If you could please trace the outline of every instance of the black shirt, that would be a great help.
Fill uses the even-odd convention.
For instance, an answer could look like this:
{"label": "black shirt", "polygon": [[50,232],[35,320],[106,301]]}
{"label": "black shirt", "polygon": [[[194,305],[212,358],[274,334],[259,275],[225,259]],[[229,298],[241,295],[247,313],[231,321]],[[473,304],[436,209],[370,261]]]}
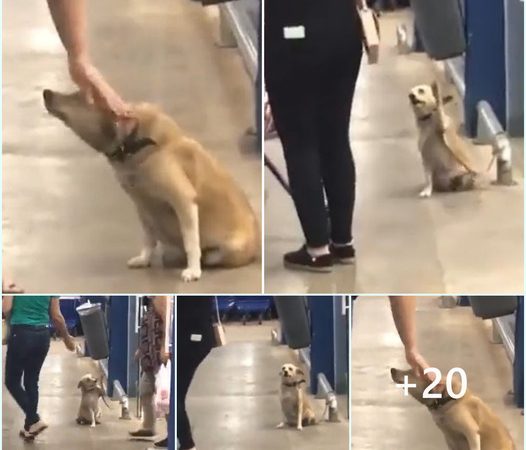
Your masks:
{"label": "black shirt", "polygon": [[[265,54],[266,76],[272,78],[274,74],[289,66],[299,66],[303,68],[325,64],[329,61],[346,56],[352,57],[352,52],[362,52],[361,41],[362,33],[360,20],[356,8],[355,0],[265,0]],[[304,27],[305,33],[305,39],[284,39],[284,27]]]}
{"label": "black shirt", "polygon": [[192,335],[198,335],[202,336],[200,343],[209,346],[214,346],[215,340],[213,329],[213,317],[215,313],[215,298],[212,296],[177,296],[177,328],[178,348],[188,343]]}

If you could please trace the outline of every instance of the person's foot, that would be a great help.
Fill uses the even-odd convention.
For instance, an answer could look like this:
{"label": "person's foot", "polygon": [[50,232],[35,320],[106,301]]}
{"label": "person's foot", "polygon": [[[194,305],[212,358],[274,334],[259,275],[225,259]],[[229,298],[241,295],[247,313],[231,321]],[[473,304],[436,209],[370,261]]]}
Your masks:
{"label": "person's foot", "polygon": [[23,429],[19,431],[19,436],[27,442],[32,441],[35,439],[35,436],[30,433],[24,429]]}
{"label": "person's foot", "polygon": [[330,250],[332,255],[335,262],[346,265],[355,263],[355,250],[352,244],[346,244],[342,245],[334,244],[330,244]]}
{"label": "person's foot", "polygon": [[146,437],[153,437],[155,436],[155,432],[152,430],[140,429],[138,430],[133,432],[129,432],[129,434],[130,436],[139,438]]}
{"label": "person's foot", "polygon": [[333,258],[329,251],[329,253],[317,256],[312,256],[308,251],[306,245],[303,245],[299,250],[285,254],[284,257],[284,265],[286,268],[326,273],[331,272],[333,265]]}
{"label": "person's foot", "polygon": [[35,436],[39,434],[49,427],[48,426],[47,424],[41,420],[38,421],[27,428],[26,427],[26,431],[30,433],[31,435]]}
{"label": "person's foot", "polygon": [[166,438],[164,439],[154,443],[154,447],[157,448],[167,448],[168,446],[168,438]]}

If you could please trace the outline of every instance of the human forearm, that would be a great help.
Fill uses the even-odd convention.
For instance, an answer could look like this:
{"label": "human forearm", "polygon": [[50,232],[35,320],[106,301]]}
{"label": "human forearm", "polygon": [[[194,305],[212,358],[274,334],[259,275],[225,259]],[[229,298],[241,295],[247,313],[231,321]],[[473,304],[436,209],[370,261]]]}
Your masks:
{"label": "human forearm", "polygon": [[415,319],[416,313],[416,297],[410,296],[390,296],[389,298],[393,317],[397,331],[406,350],[413,350],[417,348],[416,335],[416,323]]}
{"label": "human forearm", "polygon": [[7,317],[11,312],[12,308],[13,300],[13,296],[2,296],[2,314]]}
{"label": "human forearm", "polygon": [[62,43],[67,52],[70,59],[80,59],[88,57],[87,33],[86,16],[86,0],[47,0],[48,6],[56,29]]}

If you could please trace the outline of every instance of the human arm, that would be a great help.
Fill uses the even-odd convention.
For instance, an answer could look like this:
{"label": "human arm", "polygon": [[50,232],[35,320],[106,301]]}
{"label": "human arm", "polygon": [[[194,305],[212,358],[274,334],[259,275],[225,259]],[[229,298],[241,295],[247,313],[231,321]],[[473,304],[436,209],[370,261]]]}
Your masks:
{"label": "human arm", "polygon": [[7,317],[11,312],[13,304],[13,296],[2,296],[2,316]]}
{"label": "human arm", "polygon": [[49,11],[60,39],[67,53],[69,70],[72,79],[83,93],[88,101],[93,102],[116,117],[126,117],[128,113],[128,107],[120,97],[106,81],[102,75],[92,63],[89,52],[87,37],[86,4],[86,0],[47,0]]}
{"label": "human arm", "polygon": [[170,308],[170,304],[168,296],[154,296],[152,299],[153,308],[158,317],[161,319],[162,325],[163,330],[165,330],[165,336],[162,341],[160,353],[162,362],[166,364],[170,357],[170,355],[166,348],[166,337],[168,321],[168,315]]}
{"label": "human arm", "polygon": [[60,301],[58,297],[54,297],[51,299],[49,312],[51,320],[60,337],[63,339],[64,343],[68,350],[73,351],[75,350],[75,342],[72,336],[70,336],[63,316],[60,310]]}
{"label": "human arm", "polygon": [[406,359],[415,372],[417,376],[423,376],[423,372],[429,365],[420,353],[417,346],[416,329],[416,297],[412,296],[390,296],[389,298],[393,317],[397,331],[404,346]]}

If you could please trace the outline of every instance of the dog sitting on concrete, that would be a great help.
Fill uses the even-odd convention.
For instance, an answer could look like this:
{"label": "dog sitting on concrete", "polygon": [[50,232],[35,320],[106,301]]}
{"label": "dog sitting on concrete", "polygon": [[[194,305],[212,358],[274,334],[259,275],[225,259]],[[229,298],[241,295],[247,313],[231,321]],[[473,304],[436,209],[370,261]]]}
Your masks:
{"label": "dog sitting on concrete", "polygon": [[90,374],[86,374],[80,379],[77,387],[81,390],[81,401],[76,421],[78,424],[85,425],[89,425],[93,427],[100,423],[102,412],[100,406],[100,398],[102,397],[105,404],[109,407],[105,400],[105,394],[101,385],[99,384],[97,379]]}
{"label": "dog sitting on concrete", "polygon": [[299,430],[303,430],[303,426],[313,425],[317,423],[314,411],[309,400],[306,390],[306,381],[304,372],[298,367],[292,364],[284,364],[281,369],[280,374],[281,381],[280,392],[280,401],[284,417],[284,421],[279,424],[276,428],[282,428],[286,426],[295,427]]}
{"label": "dog sitting on concrete", "polygon": [[464,191],[476,188],[479,180],[478,173],[467,150],[467,144],[454,127],[451,118],[444,112],[444,104],[452,100],[451,96],[443,98],[438,83],[434,81],[432,85],[419,85],[412,88],[409,94],[409,99],[415,116],[418,129],[418,146],[422,159],[425,175],[425,185],[420,193],[420,197],[430,197],[434,190],[445,192]]}

